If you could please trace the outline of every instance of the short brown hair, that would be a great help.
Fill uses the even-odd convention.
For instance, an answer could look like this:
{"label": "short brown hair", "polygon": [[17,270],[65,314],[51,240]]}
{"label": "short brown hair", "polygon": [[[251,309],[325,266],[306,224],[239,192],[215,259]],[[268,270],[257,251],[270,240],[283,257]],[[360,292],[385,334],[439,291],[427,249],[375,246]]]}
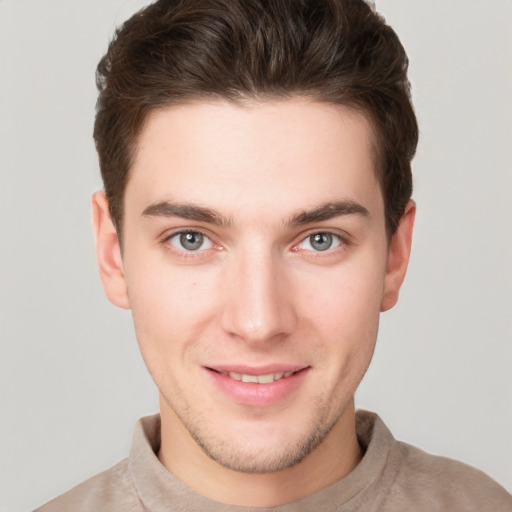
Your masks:
{"label": "short brown hair", "polygon": [[376,153],[376,170],[384,198],[387,234],[392,236],[412,193],[411,161],[415,153],[418,137],[418,128],[411,102],[407,76],[408,58],[396,34],[363,0],[159,0],[135,14],[118,29],[97,69],[98,99],[94,135],[103,180],[112,219],[120,237],[123,215],[123,198],[139,135],[150,112],[163,107],[196,99],[226,99],[237,102],[246,99],[282,99],[299,96],[347,106],[365,114],[370,120],[375,133]]}

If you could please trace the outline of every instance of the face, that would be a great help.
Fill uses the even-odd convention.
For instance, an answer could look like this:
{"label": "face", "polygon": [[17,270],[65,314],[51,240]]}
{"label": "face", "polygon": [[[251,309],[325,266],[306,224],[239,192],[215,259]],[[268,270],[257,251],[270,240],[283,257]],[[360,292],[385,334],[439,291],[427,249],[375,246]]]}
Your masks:
{"label": "face", "polygon": [[124,244],[122,261],[116,251],[114,234],[103,244],[102,231],[107,219],[97,221],[100,264],[107,293],[115,304],[132,309],[137,336],[145,362],[161,394],[162,420],[172,427],[186,446],[200,445],[210,458],[229,468],[247,472],[267,472],[286,468],[303,459],[341,422],[374,351],[380,311],[395,302],[408,257],[407,241],[387,244],[383,199],[373,168],[371,130],[364,116],[341,107],[296,99],[239,106],[223,102],[187,104],[152,113],[144,130],[125,194]]}

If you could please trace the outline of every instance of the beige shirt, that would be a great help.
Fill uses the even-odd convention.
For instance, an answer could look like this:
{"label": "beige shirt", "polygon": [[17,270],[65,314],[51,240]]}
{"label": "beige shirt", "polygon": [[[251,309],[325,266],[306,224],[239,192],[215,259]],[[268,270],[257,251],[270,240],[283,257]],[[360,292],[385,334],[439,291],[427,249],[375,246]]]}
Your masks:
{"label": "beige shirt", "polygon": [[271,508],[231,506],[211,500],[190,489],[168,472],[155,455],[160,444],[160,420],[158,415],[143,418],[136,423],[129,457],[110,469],[91,478],[40,508],[36,512],[144,512],[195,512],[262,512],[269,511],[284,512],[301,511],[324,512],[400,512],[445,511],[512,512],[512,496],[503,488],[483,473],[462,463],[442,457],[433,456],[407,444],[397,441],[377,415],[360,410],[357,414],[357,430],[359,442],[365,451],[363,459],[351,473],[336,483],[302,500]]}

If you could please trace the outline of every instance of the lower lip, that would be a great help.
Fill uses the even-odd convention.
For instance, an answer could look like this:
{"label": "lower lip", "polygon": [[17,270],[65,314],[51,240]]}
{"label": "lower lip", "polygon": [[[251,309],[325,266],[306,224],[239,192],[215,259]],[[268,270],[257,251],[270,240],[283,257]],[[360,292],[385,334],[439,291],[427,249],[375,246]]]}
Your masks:
{"label": "lower lip", "polygon": [[264,407],[274,405],[283,401],[297,390],[303,382],[310,368],[309,367],[295,373],[288,377],[267,384],[247,383],[233,379],[223,374],[207,369],[208,373],[216,386],[225,394],[240,404],[258,407]]}

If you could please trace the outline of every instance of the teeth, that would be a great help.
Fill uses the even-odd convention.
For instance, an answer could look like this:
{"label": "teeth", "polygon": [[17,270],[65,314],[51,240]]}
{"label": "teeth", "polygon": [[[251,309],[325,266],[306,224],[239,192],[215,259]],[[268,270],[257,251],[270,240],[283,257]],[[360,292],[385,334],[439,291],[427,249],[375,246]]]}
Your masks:
{"label": "teeth", "polygon": [[256,376],[246,375],[242,375],[241,380],[246,383],[258,383],[258,377]]}
{"label": "teeth", "polygon": [[252,383],[267,384],[290,376],[294,373],[293,371],[283,372],[285,373],[280,372],[263,375],[258,375],[260,376],[242,374],[235,372],[229,372],[229,377],[235,380],[244,382],[245,383]]}
{"label": "teeth", "polygon": [[269,374],[265,375],[259,376],[257,378],[258,383],[263,384],[274,382],[275,378],[273,374]]}

